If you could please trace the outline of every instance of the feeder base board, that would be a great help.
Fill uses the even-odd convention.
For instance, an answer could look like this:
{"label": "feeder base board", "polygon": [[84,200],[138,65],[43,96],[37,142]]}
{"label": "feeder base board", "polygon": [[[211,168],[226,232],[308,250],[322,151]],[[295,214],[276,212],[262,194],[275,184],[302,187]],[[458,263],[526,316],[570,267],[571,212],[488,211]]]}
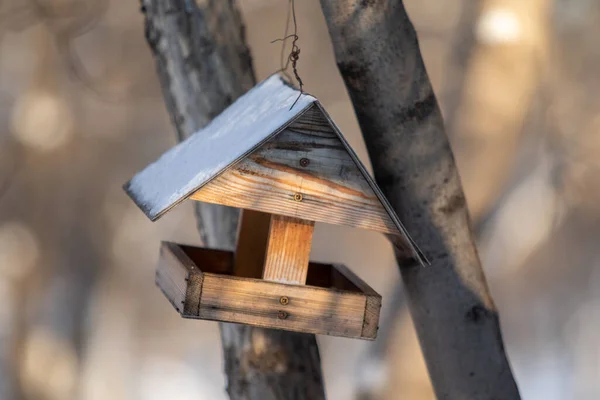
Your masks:
{"label": "feeder base board", "polygon": [[246,324],[261,327],[309,333],[367,339],[376,339],[382,297],[344,266],[339,264],[310,263],[306,285],[289,284],[237,276],[233,274],[234,256],[232,252],[202,248],[163,242],[156,277],[156,283],[183,318],[203,319]]}

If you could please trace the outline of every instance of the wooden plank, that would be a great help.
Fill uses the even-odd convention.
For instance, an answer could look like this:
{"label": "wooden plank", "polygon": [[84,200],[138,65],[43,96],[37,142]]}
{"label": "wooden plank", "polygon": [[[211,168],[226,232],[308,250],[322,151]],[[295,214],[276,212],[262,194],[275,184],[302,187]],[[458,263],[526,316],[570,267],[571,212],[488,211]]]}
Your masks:
{"label": "wooden plank", "polygon": [[[162,242],[160,250],[159,262],[156,274],[156,283],[171,303],[179,312],[183,312],[186,305],[186,300],[190,294],[189,300],[195,304],[188,304],[188,307],[197,309],[200,296],[198,285],[201,287],[201,277],[194,277],[193,286],[188,294],[188,282],[191,274],[199,274],[200,272],[197,268],[194,263],[177,244],[168,242]],[[197,293],[196,297],[193,296]]]}
{"label": "wooden plank", "polygon": [[265,258],[271,218],[271,214],[250,210],[242,210],[239,223],[237,244],[234,265],[234,275],[242,277],[257,278],[261,278],[263,273],[263,268],[265,264]]}
{"label": "wooden plank", "polygon": [[399,231],[390,216],[335,132],[318,107],[313,106],[281,133],[198,190],[190,197],[195,200],[328,223],[368,229],[398,235]]}
{"label": "wooden plank", "polygon": [[[199,318],[240,323],[264,327],[290,330],[309,333],[333,335],[349,337],[361,337],[363,328],[366,297],[358,293],[344,292],[307,286],[288,285],[274,282],[217,275],[207,273],[205,275]],[[281,300],[284,295],[287,300],[285,306]]]}
{"label": "wooden plank", "polygon": [[200,273],[191,273],[188,277],[187,284],[186,297],[183,304],[183,309],[181,313],[183,315],[195,316],[199,315],[200,301],[202,293],[204,274]]}
{"label": "wooden plank", "polygon": [[314,229],[314,222],[285,216],[276,215],[272,215],[271,220],[264,267],[262,279],[284,283],[299,284],[305,284],[308,270],[313,231]]}
{"label": "wooden plank", "polygon": [[[377,335],[380,313],[381,303],[382,299],[380,295],[365,282],[344,265],[342,264],[332,264],[333,274],[338,276],[333,279],[339,281],[340,281],[342,277],[357,287],[366,296],[366,300],[363,327],[361,335],[366,338],[370,338],[375,339]],[[339,287],[344,283],[338,283]]]}
{"label": "wooden plank", "polygon": [[379,328],[379,321],[381,305],[381,296],[367,296],[366,299],[365,312],[364,316],[363,327],[360,335],[364,338],[375,339]]}

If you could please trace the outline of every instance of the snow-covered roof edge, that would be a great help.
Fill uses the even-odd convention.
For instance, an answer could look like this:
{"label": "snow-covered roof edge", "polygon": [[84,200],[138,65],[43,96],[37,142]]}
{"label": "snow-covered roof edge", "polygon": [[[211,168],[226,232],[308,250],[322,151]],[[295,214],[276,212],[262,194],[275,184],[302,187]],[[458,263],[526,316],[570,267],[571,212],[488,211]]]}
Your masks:
{"label": "snow-covered roof edge", "polygon": [[123,186],[124,190],[149,219],[154,221],[234,164],[280,132],[302,115],[317,99],[310,95],[302,93],[283,80],[279,75],[275,74],[260,83],[238,99],[206,126],[164,153],[159,158],[137,174]]}

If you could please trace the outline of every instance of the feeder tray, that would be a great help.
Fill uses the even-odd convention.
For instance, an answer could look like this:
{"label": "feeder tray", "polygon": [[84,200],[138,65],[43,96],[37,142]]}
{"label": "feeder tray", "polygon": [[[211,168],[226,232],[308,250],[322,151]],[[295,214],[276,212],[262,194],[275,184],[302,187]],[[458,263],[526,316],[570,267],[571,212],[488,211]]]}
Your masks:
{"label": "feeder tray", "polygon": [[157,284],[183,318],[202,319],[239,323],[268,328],[367,339],[375,339],[382,297],[378,294],[343,265],[315,263],[311,262],[308,266],[306,285],[294,285],[235,275],[234,269],[234,252],[206,249],[163,242],[156,278]]}

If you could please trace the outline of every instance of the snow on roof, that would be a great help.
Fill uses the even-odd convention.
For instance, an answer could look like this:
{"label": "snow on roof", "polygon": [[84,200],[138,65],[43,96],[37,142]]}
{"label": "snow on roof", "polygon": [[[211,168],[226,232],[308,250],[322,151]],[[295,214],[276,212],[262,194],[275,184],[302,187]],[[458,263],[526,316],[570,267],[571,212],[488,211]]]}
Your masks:
{"label": "snow on roof", "polygon": [[[127,193],[151,220],[155,220],[175,205],[182,201],[225,169],[282,130],[301,114],[317,100],[308,94],[303,94],[298,98],[300,92],[290,86],[278,75],[273,75],[242,96],[206,126],[163,154],[160,158],[133,177],[124,187]],[[297,104],[290,108],[297,99]]]}

